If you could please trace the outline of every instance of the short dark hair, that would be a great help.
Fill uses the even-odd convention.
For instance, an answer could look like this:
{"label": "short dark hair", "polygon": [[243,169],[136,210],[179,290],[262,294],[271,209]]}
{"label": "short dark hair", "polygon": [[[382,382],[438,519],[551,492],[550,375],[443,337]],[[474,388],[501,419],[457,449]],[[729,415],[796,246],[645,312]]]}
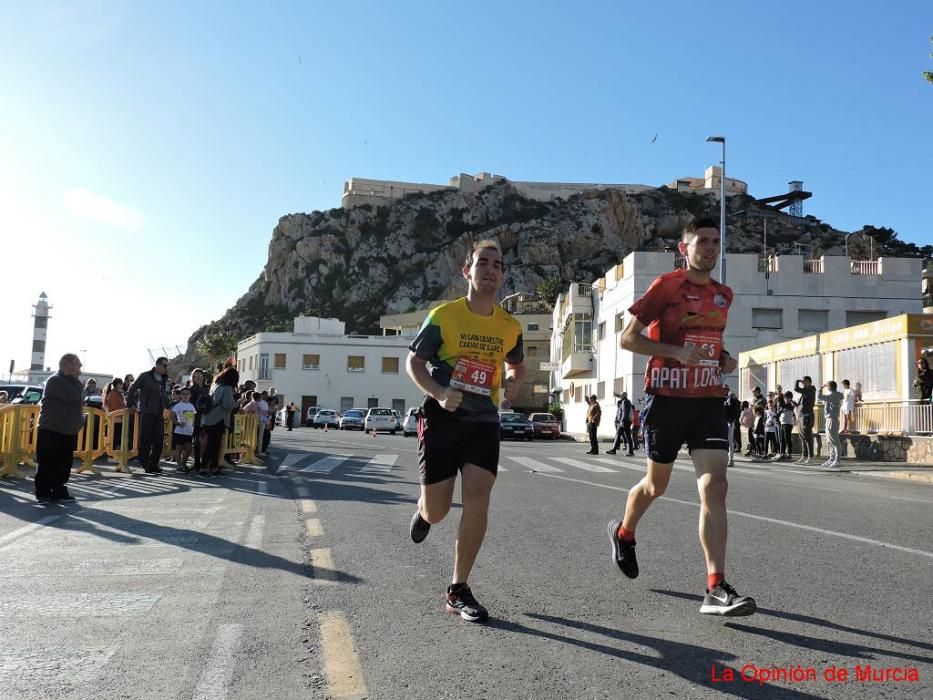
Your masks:
{"label": "short dark hair", "polygon": [[837,390],[837,383],[834,381],[829,381],[828,380],[827,385],[830,390],[834,392]]}
{"label": "short dark hair", "polygon": [[705,217],[695,217],[687,224],[683,230],[681,238],[683,240],[688,235],[696,233],[697,230],[705,228],[711,228],[719,230],[719,225],[717,221],[710,217],[703,216]]}
{"label": "short dark hair", "polygon": [[158,357],[156,360],[155,364],[158,365],[164,363],[168,364],[169,360],[167,357]]}
{"label": "short dark hair", "polygon": [[812,382],[812,378],[809,376],[805,375],[803,378],[803,381],[808,381]]}
{"label": "short dark hair", "polygon": [[845,378],[842,382],[843,385],[846,386],[850,386],[850,380],[846,379]]}

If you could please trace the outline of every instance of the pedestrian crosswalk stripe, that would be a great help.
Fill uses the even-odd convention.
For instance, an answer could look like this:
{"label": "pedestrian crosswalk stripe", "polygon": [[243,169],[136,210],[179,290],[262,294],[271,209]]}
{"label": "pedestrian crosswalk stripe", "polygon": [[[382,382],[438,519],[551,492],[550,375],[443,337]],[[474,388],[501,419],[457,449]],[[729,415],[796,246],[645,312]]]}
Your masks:
{"label": "pedestrian crosswalk stripe", "polygon": [[377,454],[360,470],[365,473],[385,473],[391,471],[399,456],[398,454]]}
{"label": "pedestrian crosswalk stripe", "polygon": [[644,473],[646,472],[646,468],[644,464],[634,464],[628,463],[622,460],[615,460],[607,458],[597,458],[596,461],[604,464],[613,467]]}
{"label": "pedestrian crosswalk stripe", "polygon": [[307,452],[291,452],[286,455],[279,468],[288,468],[293,466],[303,459],[309,456]]}
{"label": "pedestrian crosswalk stripe", "polygon": [[548,465],[538,460],[525,457],[512,456],[508,456],[509,459],[534,471],[541,472],[562,472],[562,469]]}
{"label": "pedestrian crosswalk stripe", "polygon": [[326,473],[332,472],[343,463],[348,460],[349,455],[329,455],[311,464],[300,469],[301,472]]}
{"label": "pedestrian crosswalk stripe", "polygon": [[594,472],[609,473],[613,473],[614,470],[588,462],[576,459],[569,458],[551,457],[555,461],[587,471]]}

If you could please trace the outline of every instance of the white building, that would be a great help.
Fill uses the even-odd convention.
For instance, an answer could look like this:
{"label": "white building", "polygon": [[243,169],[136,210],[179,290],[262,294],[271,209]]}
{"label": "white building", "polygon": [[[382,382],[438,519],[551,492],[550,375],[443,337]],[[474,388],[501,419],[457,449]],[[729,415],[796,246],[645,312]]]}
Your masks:
{"label": "white building", "polygon": [[[723,346],[735,357],[745,350],[906,313],[923,312],[919,283],[922,263],[919,259],[891,258],[854,262],[843,256],[828,256],[810,261],[794,254],[763,259],[758,254],[728,254],[728,284],[735,293]],[[614,393],[625,390],[637,406],[643,397],[643,378],[647,359],[619,349],[619,335],[626,321],[626,310],[645,292],[656,276],[673,270],[678,260],[676,254],[660,252],[633,252],[592,285],[575,283],[557,299],[553,314],[551,361],[560,362],[560,370],[551,373],[551,392],[559,391],[568,432],[585,433],[586,405],[582,397],[595,394],[600,401],[604,417],[599,432],[603,436],[613,435]],[[723,380],[736,389],[739,376],[731,375]]]}
{"label": "white building", "polygon": [[345,335],[345,323],[335,319],[299,316],[294,319],[293,332],[262,332],[238,342],[237,359],[241,381],[254,380],[259,391],[274,387],[285,404],[292,402],[301,407],[303,417],[308,407],[317,406],[343,411],[353,407],[388,407],[403,412],[407,408],[420,405],[423,395],[407,375],[405,365],[411,336],[367,336]]}

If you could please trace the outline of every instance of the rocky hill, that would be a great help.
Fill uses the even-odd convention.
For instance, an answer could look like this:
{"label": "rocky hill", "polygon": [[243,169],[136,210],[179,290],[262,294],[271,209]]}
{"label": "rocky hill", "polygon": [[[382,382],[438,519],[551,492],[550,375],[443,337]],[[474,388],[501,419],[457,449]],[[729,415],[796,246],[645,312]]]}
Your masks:
{"label": "rocky hill", "polygon": [[[343,319],[349,332],[376,332],[380,314],[413,310],[427,301],[463,295],[465,288],[460,269],[473,240],[495,237],[503,248],[508,273],[503,293],[535,290],[548,279],[558,289],[574,281],[594,281],[633,250],[662,250],[675,244],[684,225],[696,213],[718,218],[718,201],[712,194],[682,193],[664,187],[635,194],[612,190],[595,190],[545,203],[523,197],[505,180],[472,194],[453,190],[410,196],[383,206],[362,205],[352,208],[283,216],[274,229],[264,272],[220,319],[194,331],[184,356],[176,359],[177,367],[208,363],[208,355],[216,358],[230,353],[237,340],[260,331],[290,330],[293,317],[300,313]],[[808,247],[814,255],[844,253],[846,234],[812,217],[796,218],[781,214],[768,217],[768,245],[780,253],[795,253],[795,243]],[[761,252],[764,210],[749,196],[729,198],[729,252]],[[874,255],[930,255],[932,250],[901,242],[892,230],[870,228]],[[862,233],[849,238],[849,256],[868,258],[870,240]]]}

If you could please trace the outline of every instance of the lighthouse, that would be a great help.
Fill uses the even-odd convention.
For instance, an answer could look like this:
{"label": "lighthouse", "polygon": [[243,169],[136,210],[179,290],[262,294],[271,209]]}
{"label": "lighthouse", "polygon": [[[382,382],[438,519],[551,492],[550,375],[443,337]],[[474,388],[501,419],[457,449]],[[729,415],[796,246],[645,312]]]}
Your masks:
{"label": "lighthouse", "polygon": [[45,368],[45,355],[49,314],[51,308],[48,303],[46,294],[42,292],[37,303],[33,306],[34,310],[34,326],[30,374],[31,375],[35,372],[42,372]]}

